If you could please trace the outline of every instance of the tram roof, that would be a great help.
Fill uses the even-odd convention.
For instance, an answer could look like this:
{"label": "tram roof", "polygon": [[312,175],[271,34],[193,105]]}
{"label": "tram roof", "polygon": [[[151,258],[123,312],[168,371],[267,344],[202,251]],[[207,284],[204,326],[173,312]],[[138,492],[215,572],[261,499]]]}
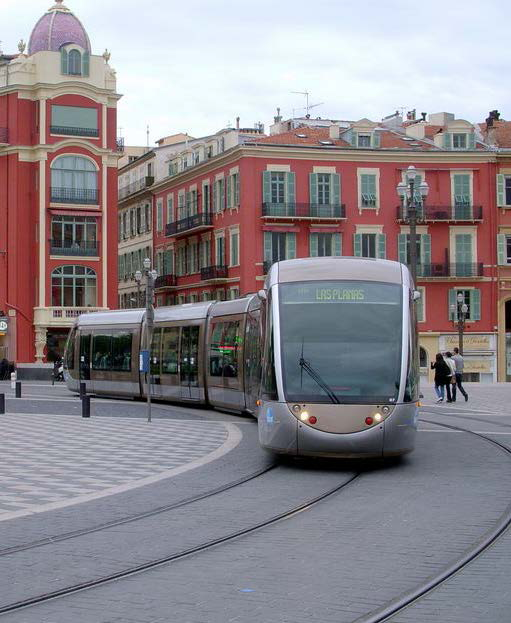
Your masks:
{"label": "tram roof", "polygon": [[139,324],[141,323],[145,313],[145,309],[126,309],[124,310],[119,310],[95,312],[83,314],[78,317],[77,322],[77,326],[100,325],[105,325],[113,323],[118,324]]}
{"label": "tram roof", "polygon": [[214,302],[200,302],[196,303],[190,303],[172,306],[155,308],[155,322],[160,322],[186,320],[193,320],[206,318],[209,310],[213,303]]}
{"label": "tram roof", "polygon": [[370,258],[340,257],[323,257],[286,260],[273,264],[267,277],[266,286],[270,287],[277,283],[324,280],[339,280],[337,279],[375,281],[402,284],[405,277],[403,270],[407,268],[400,263],[395,261]]}

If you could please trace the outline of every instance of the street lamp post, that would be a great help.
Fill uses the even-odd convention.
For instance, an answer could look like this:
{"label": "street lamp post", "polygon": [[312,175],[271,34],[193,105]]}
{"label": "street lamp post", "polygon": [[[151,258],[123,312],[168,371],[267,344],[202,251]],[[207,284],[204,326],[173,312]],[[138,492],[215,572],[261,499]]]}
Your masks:
{"label": "street lamp post", "polygon": [[140,289],[142,277],[142,272],[138,269],[135,273],[134,278],[136,282],[137,286],[137,308],[141,306],[141,302]]}
{"label": "street lamp post", "polygon": [[[409,224],[409,267],[415,289],[417,278],[417,206],[415,194],[417,189],[415,187],[417,171],[414,166],[410,164],[405,173],[406,182],[402,181],[397,186],[397,192],[403,203],[403,207],[406,208]],[[425,180],[419,186],[419,191],[424,201],[427,196],[429,191],[429,186]]]}
{"label": "street lamp post", "polygon": [[463,340],[465,325],[466,318],[468,310],[468,307],[464,300],[463,294],[460,291],[457,295],[457,300],[456,305],[454,304],[451,305],[451,313],[454,321],[457,325],[458,331],[458,345],[459,353],[463,356]]}
{"label": "street lamp post", "polygon": [[147,346],[149,353],[149,368],[146,374],[147,396],[147,421],[152,422],[151,413],[151,352],[152,338],[154,326],[154,308],[153,304],[154,292],[154,286],[157,275],[156,271],[151,269],[151,262],[150,258],[145,258],[143,262],[144,269],[144,273],[146,277],[146,319],[147,341]]}

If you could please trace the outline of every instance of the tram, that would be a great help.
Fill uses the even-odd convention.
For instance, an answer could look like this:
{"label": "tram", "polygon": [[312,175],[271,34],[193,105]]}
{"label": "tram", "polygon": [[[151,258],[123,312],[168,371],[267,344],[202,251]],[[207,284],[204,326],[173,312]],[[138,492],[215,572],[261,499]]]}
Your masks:
{"label": "tram", "polygon": [[[206,405],[233,413],[249,413],[258,419],[259,439],[263,447],[275,453],[303,456],[360,457],[398,456],[413,450],[417,424],[419,387],[416,319],[414,301],[416,296],[407,267],[397,262],[364,258],[331,257],[285,260],[272,265],[263,288],[256,294],[232,301],[198,303],[156,308],[153,333],[149,337],[143,309],[91,313],[80,316],[70,332],[65,353],[65,376],[68,389],[78,393],[80,383],[85,382],[88,392],[101,395],[141,398],[147,396],[149,375],[151,398]],[[150,375],[139,371],[140,350],[150,350]]]}

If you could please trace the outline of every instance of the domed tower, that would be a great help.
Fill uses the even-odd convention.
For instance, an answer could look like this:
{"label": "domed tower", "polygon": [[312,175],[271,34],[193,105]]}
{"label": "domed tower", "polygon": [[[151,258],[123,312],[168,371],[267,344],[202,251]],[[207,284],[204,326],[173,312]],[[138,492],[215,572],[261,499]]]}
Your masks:
{"label": "domed tower", "polygon": [[76,317],[82,312],[115,307],[117,300],[117,164],[119,155],[116,140],[117,110],[116,74],[109,64],[110,54],[94,55],[84,25],[61,0],[54,0],[55,4],[37,21],[30,36],[27,53],[25,43],[20,41],[18,54],[0,56],[0,205],[8,207],[6,217],[0,220],[0,249],[8,249],[5,255],[0,254],[0,309],[8,314],[8,335],[0,338],[0,346],[8,349],[7,358],[20,364],[47,363],[62,353],[66,336]]}

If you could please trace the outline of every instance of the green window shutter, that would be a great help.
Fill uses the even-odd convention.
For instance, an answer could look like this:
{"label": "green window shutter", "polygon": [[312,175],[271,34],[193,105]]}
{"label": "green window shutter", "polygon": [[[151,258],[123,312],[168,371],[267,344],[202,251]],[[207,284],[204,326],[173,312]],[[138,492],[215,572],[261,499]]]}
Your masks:
{"label": "green window shutter", "polygon": [[332,234],[332,247],[333,255],[336,256],[341,256],[342,254],[341,239],[341,234],[339,233],[334,233],[336,234]]}
{"label": "green window shutter", "polygon": [[83,53],[82,62],[82,75],[86,77],[88,77],[90,72],[90,55],[87,51]]}
{"label": "green window shutter", "polygon": [[68,53],[63,47],[61,50],[61,73],[64,74],[68,74]]}
{"label": "green window shutter", "polygon": [[310,203],[313,204],[318,204],[318,193],[317,178],[317,174],[315,173],[310,173],[309,175],[310,197]]}
{"label": "green window shutter", "polygon": [[444,131],[443,138],[443,148],[446,149],[452,149],[452,135],[449,133],[445,133]]}
{"label": "green window shutter", "polygon": [[296,233],[286,233],[286,249],[287,253],[286,255],[286,259],[296,259]]}
{"label": "green window shutter", "polygon": [[377,237],[377,257],[380,259],[385,259],[386,257],[386,235],[384,234],[378,234]]}
{"label": "green window shutter", "polygon": [[373,132],[371,138],[371,146],[374,148],[379,148],[380,146],[380,134],[376,132]]}
{"label": "green window shutter", "polygon": [[398,258],[400,263],[407,264],[407,242],[408,234],[398,234]]}
{"label": "green window shutter", "polygon": [[227,178],[227,205],[228,209],[233,207],[232,196],[232,176],[229,175]]}
{"label": "green window shutter", "polygon": [[472,150],[475,149],[475,134],[472,132],[471,131],[468,135],[467,148]]}
{"label": "green window shutter", "polygon": [[473,321],[479,321],[481,318],[481,310],[480,291],[479,289],[470,290],[470,319]]}
{"label": "green window shutter", "polygon": [[350,139],[351,145],[356,147],[358,143],[358,133],[353,131],[351,133]]}
{"label": "green window shutter", "polygon": [[218,182],[214,182],[212,195],[213,199],[213,212],[216,213],[218,212],[218,195],[217,197],[218,189]]}
{"label": "green window shutter", "polygon": [[497,205],[502,206],[506,205],[505,194],[505,176],[502,174],[497,174],[496,178],[497,184]]}
{"label": "green window shutter", "polygon": [[235,193],[235,205],[239,207],[240,201],[240,177],[239,172],[236,176]]}
{"label": "green window shutter", "polygon": [[264,261],[269,262],[271,263],[272,259],[272,233],[270,232],[264,232]]}
{"label": "green window shutter", "polygon": [[429,265],[431,262],[431,234],[421,234],[421,255],[420,262],[424,265]]}
{"label": "green window shutter", "polygon": [[286,175],[286,203],[291,204],[295,204],[295,172],[287,172]]}
{"label": "green window shutter", "polygon": [[271,171],[263,171],[263,203],[271,203]]}
{"label": "green window shutter", "polygon": [[331,201],[332,205],[340,205],[340,175],[335,173],[336,174],[331,174],[331,190],[332,188],[331,197]]}
{"label": "green window shutter", "polygon": [[363,256],[362,255],[362,234],[354,234],[354,256],[359,257]]}
{"label": "green window shutter", "polygon": [[506,234],[497,234],[497,242],[498,264],[501,265],[507,265],[506,250]]}
{"label": "green window shutter", "polygon": [[453,320],[455,319],[455,313],[454,316],[451,310],[452,306],[454,305],[456,309],[457,303],[457,290],[455,289],[450,289],[448,292],[448,319],[452,321]]}
{"label": "green window shutter", "polygon": [[454,193],[455,205],[460,203],[469,205],[471,203],[470,188],[470,174],[454,174]]}
{"label": "green window shutter", "polygon": [[310,257],[317,257],[318,255],[318,234],[314,233],[313,233],[311,234],[310,235]]}

